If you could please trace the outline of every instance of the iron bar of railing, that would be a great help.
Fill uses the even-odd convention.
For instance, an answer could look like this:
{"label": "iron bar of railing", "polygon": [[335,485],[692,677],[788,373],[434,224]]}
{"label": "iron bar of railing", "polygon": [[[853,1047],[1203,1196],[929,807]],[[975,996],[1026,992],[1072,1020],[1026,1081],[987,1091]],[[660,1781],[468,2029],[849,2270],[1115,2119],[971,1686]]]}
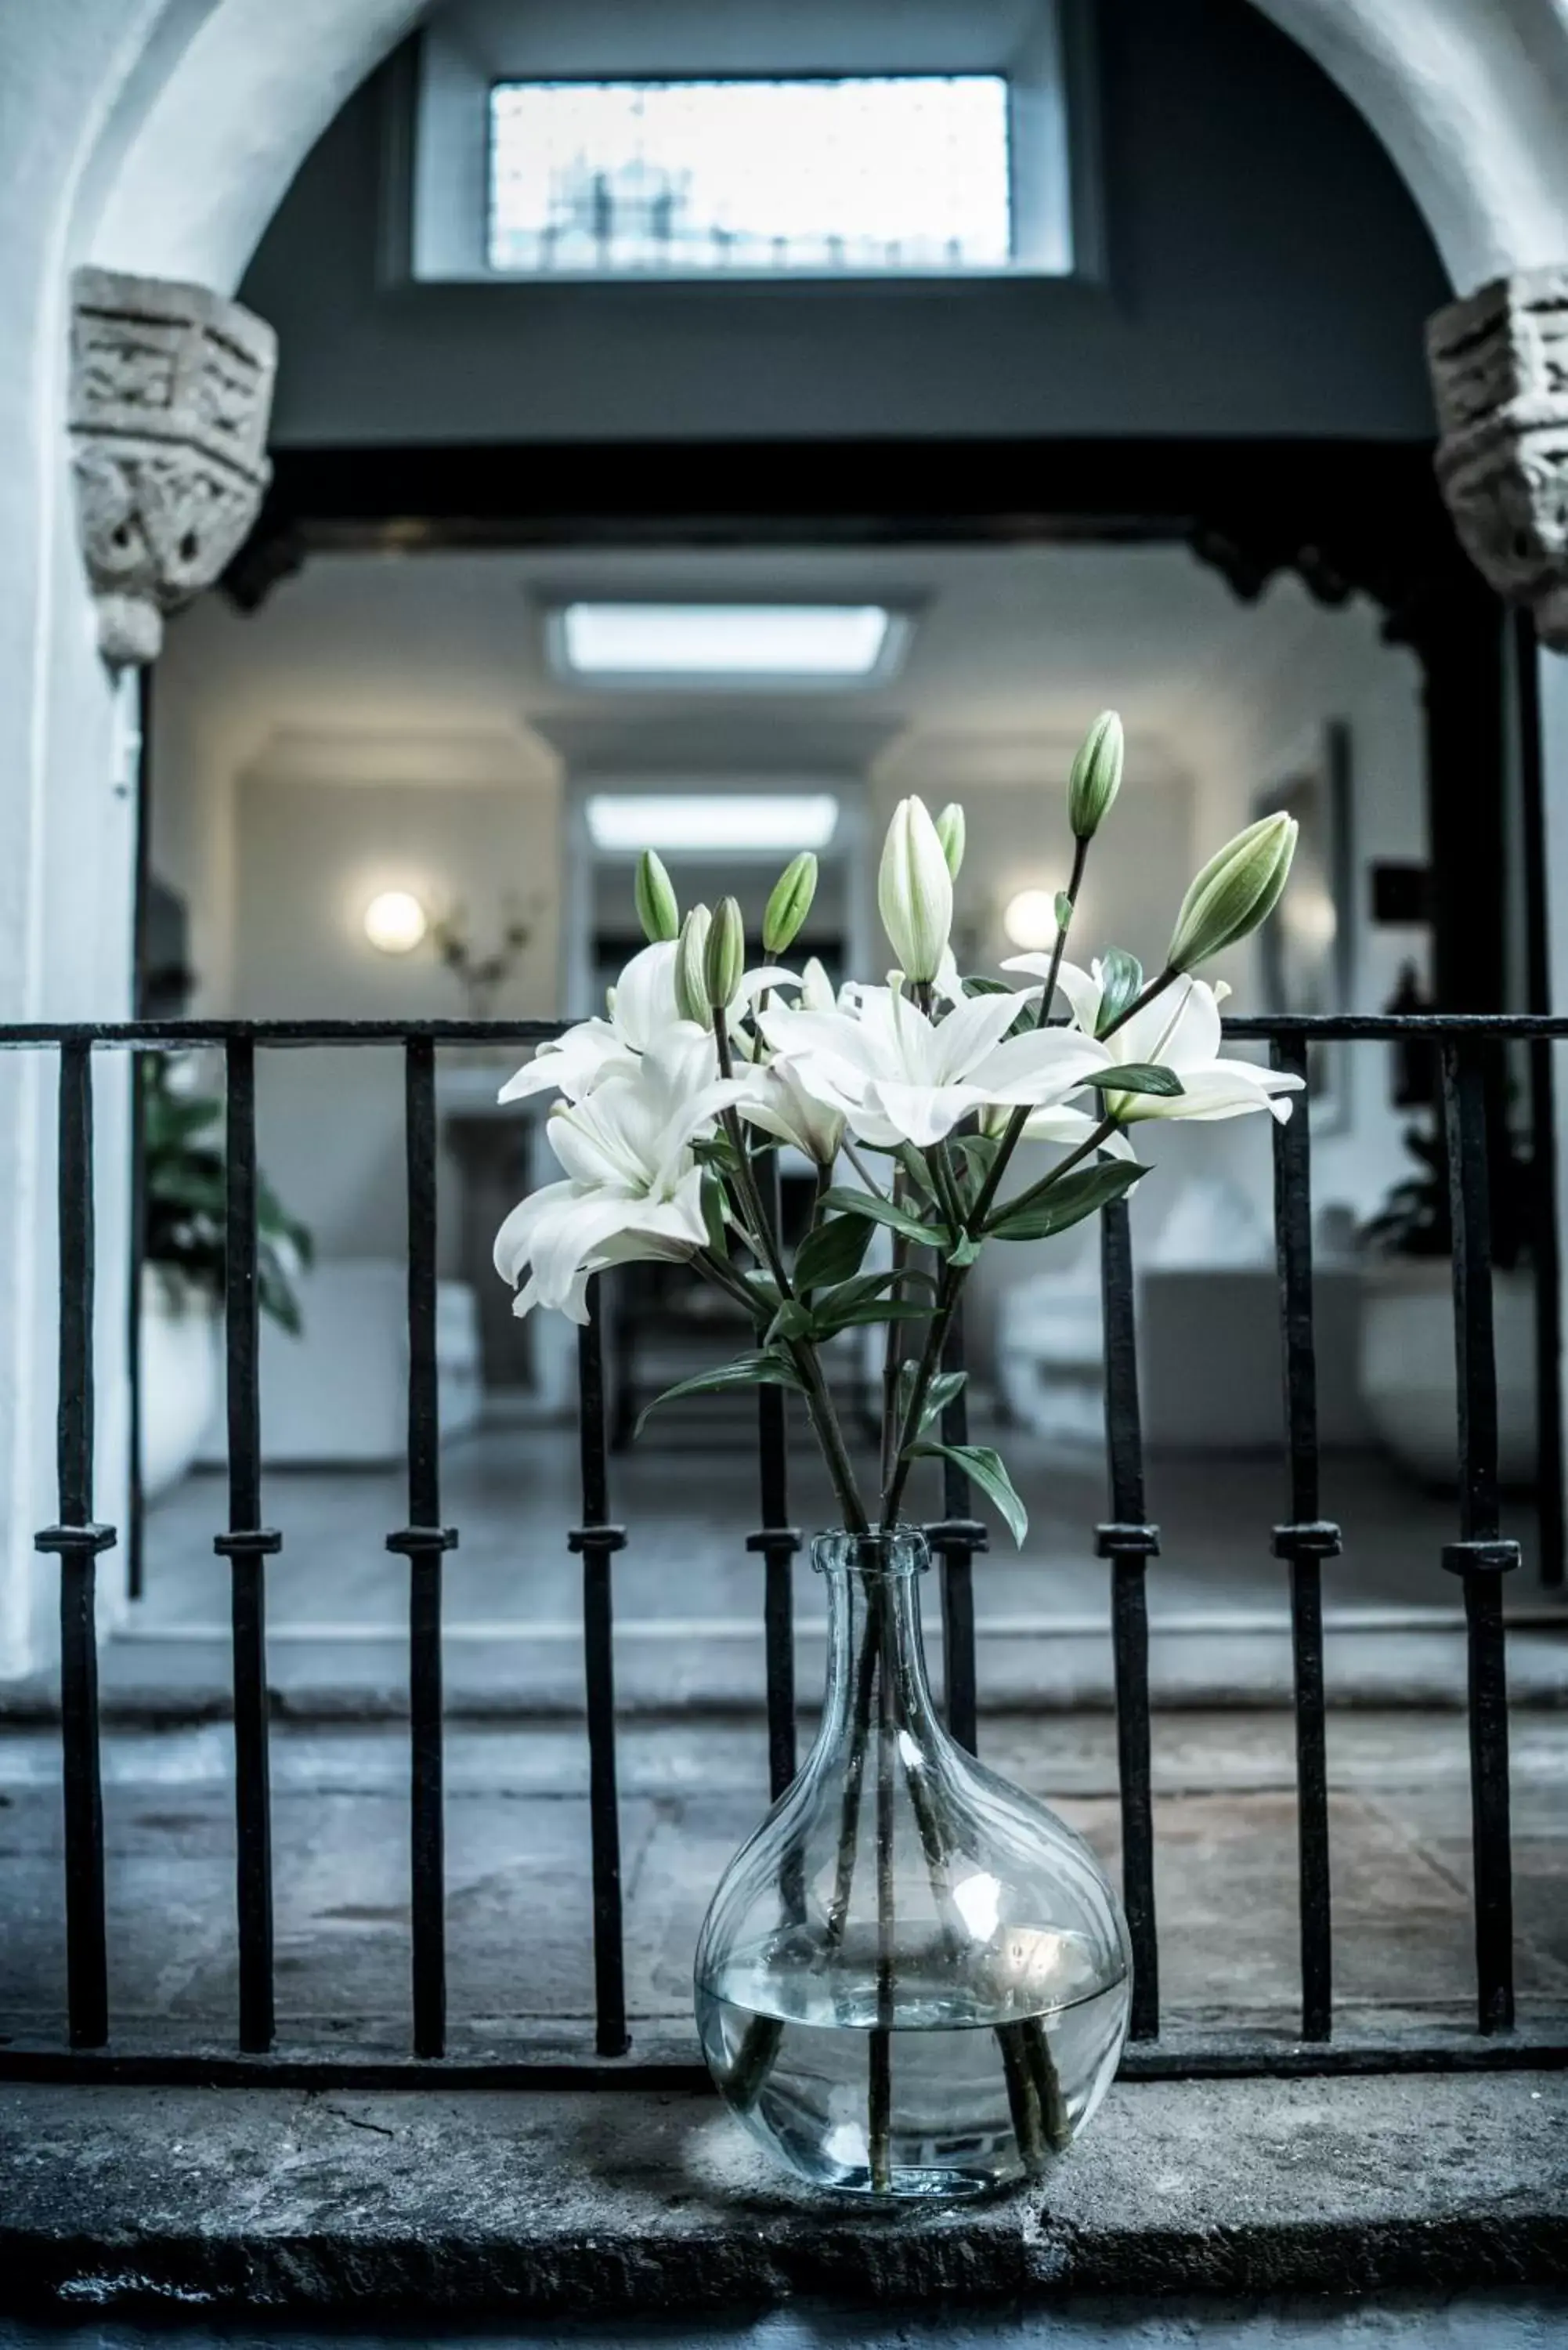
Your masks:
{"label": "iron bar of railing", "polygon": [[1130,1229],[1126,1201],[1118,1201],[1102,1211],[1102,1286],[1105,1326],[1106,1419],[1112,1518],[1096,1529],[1096,1550],[1112,1566],[1112,1629],[1123,1853],[1123,1898],[1135,1963],[1129,2034],[1135,2041],[1158,2037],[1159,2027],[1158,1947],[1154,1875],[1147,1588],[1147,1561],[1159,1553],[1158,1530],[1147,1521],[1137,1356],[1136,1307]]}
{"label": "iron bar of railing", "polygon": [[[441,1951],[441,1555],[435,1337],[435,1046],[441,1040],[540,1042],[562,1023],[217,1023],[40,1025],[0,1029],[0,1045],[60,1045],[60,1523],[38,1535],[39,1548],[60,1554],[68,1996],[73,2077],[109,2077],[107,1969],[94,1629],[94,1560],[114,1534],[92,1523],[92,1048],[222,1043],[228,1055],[230,1530],[218,1543],[233,1563],[242,2003],[240,2070],[273,2078],[270,1940],[258,1904],[269,1894],[263,1558],[277,1539],[261,1527],[254,1055],[257,1045],[400,1044],[407,1059],[410,1202],[410,1527],[390,1546],[410,1550],[415,1899],[415,2064],[443,2045],[419,1950]],[[1129,2071],[1366,2069],[1367,2048],[1323,2044],[1329,2022],[1327,1838],[1323,1744],[1321,1561],[1338,1532],[1319,1519],[1311,1306],[1309,1134],[1300,1118],[1276,1137],[1276,1197],[1293,1516],[1276,1538],[1291,1566],[1301,1834],[1303,2040],[1286,2048],[1190,2039],[1150,2046],[1160,2027],[1154,1888],[1146,1570],[1158,1536],[1146,1522],[1136,1362],[1135,1284],[1125,1209],[1103,1219],[1107,1434],[1113,1516],[1098,1534],[1111,1568],[1126,1894],[1137,1967]],[[1312,1038],[1416,1036],[1441,1046],[1450,1167],[1461,1472],[1459,1539],[1443,1555],[1463,1584],[1469,1652],[1479,2023],[1475,2053],[1430,2032],[1404,2050],[1409,2064],[1511,2062],[1512,2008],[1507,1720],[1500,1575],[1518,1556],[1500,1534],[1487,1180],[1488,1101],[1482,1050],[1513,1039],[1568,1039],[1568,1017],[1393,1015],[1231,1021],[1227,1035],[1270,1041],[1278,1066],[1300,1069]],[[610,1562],[625,1534],[608,1523],[603,1381],[597,1310],[579,1347],[584,1522],[569,1537],[583,1561],[598,2064],[585,2056],[575,2078],[628,2078],[618,1807]],[[949,1517],[929,1531],[943,1563],[950,1721],[967,1743],[974,1737],[971,1560],[981,1533],[967,1516],[968,1485],[955,1465],[943,1488]],[[762,1443],[763,1534],[782,1531],[786,1461]],[[775,1785],[783,1772],[775,1678],[770,1678],[770,1761]],[[0,2077],[24,2077],[30,2051],[0,2049]],[[786,1623],[774,1578],[769,1647],[776,1658]],[[421,1815],[435,1824],[434,1862],[420,1860]],[[535,2085],[552,2073],[547,2060],[512,2067]],[[469,2066],[476,2079],[500,2079],[500,2061]],[[964,1418],[950,1407],[944,1432],[961,1441]],[[343,2068],[354,2079],[376,2061],[369,2055]]]}
{"label": "iron bar of railing", "polygon": [[[770,1788],[775,1801],[786,1790],[796,1773],[796,1702],[794,1647],[794,1563],[801,1543],[800,1533],[789,1523],[787,1399],[783,1388],[763,1385],[758,1389],[758,1452],[761,1527],[748,1538],[748,1550],[763,1560],[764,1665]],[[764,1211],[775,1238],[782,1229],[781,1178],[776,1149],[756,1162]]]}
{"label": "iron bar of railing", "polygon": [[[1312,1255],[1310,1118],[1303,1106],[1287,1121],[1273,1128],[1274,1215],[1282,1316],[1285,1426],[1289,1461],[1290,1521],[1274,1528],[1273,1551],[1289,1567],[1296,1752],[1299,1923],[1303,2038],[1325,2042],[1332,2031],[1332,1965],[1330,1857],[1325,1738],[1322,1562],[1341,1551],[1340,1529],[1321,1517]],[[1308,1071],[1305,1044],[1294,1038],[1275,1042],[1271,1055],[1276,1069],[1304,1079]]]}
{"label": "iron bar of railing", "polygon": [[281,1549],[281,1535],[261,1523],[258,1243],[254,1047],[248,1040],[234,1040],[226,1053],[224,1287],[227,1393],[229,1528],[214,1539],[214,1549],[230,1562],[236,1813],[236,1895],[239,1954],[239,2034],[242,2049],[262,2053],[271,2046],[275,2033],[274,1939],[264,1559]]}
{"label": "iron bar of railing", "polygon": [[615,1710],[611,1558],[626,1543],[625,1530],[609,1523],[599,1276],[589,1283],[588,1319],[579,1332],[578,1366],[580,1456],[583,1503],[582,1523],[569,1534],[569,1547],[582,1556],[587,1724],[589,1751],[597,2051],[601,2057],[621,2056],[628,2047]]}
{"label": "iron bar of railing", "polygon": [[[0,1023],[0,1049],[25,1049],[76,1044],[114,1049],[222,1046],[234,1040],[271,1046],[403,1045],[415,1038],[459,1045],[502,1044],[528,1046],[558,1038],[571,1024],[558,1019],[472,1020],[455,1017],[417,1020],[344,1019],[192,1019],[120,1022]],[[1221,1023],[1226,1040],[1268,1043],[1277,1037],[1299,1036],[1311,1041],[1392,1042],[1409,1037],[1434,1043],[1468,1038],[1475,1042],[1548,1040],[1568,1043],[1568,1014],[1267,1014],[1230,1016]]]}
{"label": "iron bar of railing", "polygon": [[1442,1053],[1442,1105],[1447,1137],[1452,1232],[1459,1471],[1459,1540],[1443,1551],[1443,1565],[1462,1578],[1467,1626],[1478,2024],[1483,2034],[1509,2030],[1514,2020],[1509,1737],[1501,1576],[1519,1562],[1518,1544],[1500,1538],[1497,1395],[1493,1341],[1485,1075],[1474,1050],[1450,1043]]}
{"label": "iron bar of railing", "polygon": [[[972,1516],[971,1482],[961,1463],[944,1458],[942,1468],[943,1519],[927,1530],[929,1540],[941,1560],[944,1702],[948,1730],[956,1742],[971,1753],[978,1752],[978,1693],[972,1561],[977,1553],[987,1548],[987,1529]],[[942,1442],[960,1446],[969,1440],[967,1382],[944,1407],[941,1417]],[[962,1372],[966,1366],[961,1305],[954,1314],[944,1347],[942,1368],[949,1372]]]}
{"label": "iron bar of railing", "polygon": [[421,1036],[405,1045],[405,1145],[408,1249],[408,1525],[388,1536],[388,1548],[409,1560],[411,1985],[414,2047],[421,2057],[444,2054],[446,2034],[445,1882],[441,1633],[443,1556],[457,1544],[457,1533],[441,1524],[437,1329],[437,1195],[434,1045]]}
{"label": "iron bar of railing", "polygon": [[61,1049],[58,1080],[57,1174],[59,1334],[57,1452],[58,1523],[36,1535],[37,1549],[60,1557],[61,1699],[68,2035],[73,2049],[100,2048],[109,2036],[104,1836],[100,1772],[96,1633],[96,1560],[116,1540],[112,1527],[94,1523],[94,1379],[92,1354],[94,1292],[93,1107],[90,1055],[86,1043],[67,1042]]}

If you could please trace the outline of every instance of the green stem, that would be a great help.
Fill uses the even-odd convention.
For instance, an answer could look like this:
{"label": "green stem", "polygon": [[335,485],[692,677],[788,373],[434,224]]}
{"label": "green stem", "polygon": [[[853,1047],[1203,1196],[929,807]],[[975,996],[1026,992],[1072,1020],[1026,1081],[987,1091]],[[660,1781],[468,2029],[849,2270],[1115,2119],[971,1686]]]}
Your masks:
{"label": "green stem", "polygon": [[885,1200],[888,1196],[866,1163],[860,1153],[846,1132],[841,1148],[867,1189],[874,1196]]}
{"label": "green stem", "polygon": [[[949,1264],[944,1266],[935,1306],[899,1436],[893,1474],[883,1497],[882,1523],[886,1529],[894,1525],[912,1463],[909,1447],[917,1440],[930,1385],[941,1360],[947,1336],[961,1295],[968,1270]],[[1044,1180],[1047,1185],[1056,1182],[1099,1149],[1118,1125],[1115,1118],[1103,1118],[1085,1142],[1067,1155]]]}
{"label": "green stem", "polygon": [[[1059,921],[1047,975],[1035,1014],[1035,1028],[1047,1024],[1085,866],[1089,844],[1087,839],[1076,838],[1069,883],[1064,894],[1067,902],[1066,919]],[[970,1226],[972,1232],[981,1231],[1022,1137],[1031,1110],[1023,1105],[1012,1112],[995,1158],[977,1198]]]}

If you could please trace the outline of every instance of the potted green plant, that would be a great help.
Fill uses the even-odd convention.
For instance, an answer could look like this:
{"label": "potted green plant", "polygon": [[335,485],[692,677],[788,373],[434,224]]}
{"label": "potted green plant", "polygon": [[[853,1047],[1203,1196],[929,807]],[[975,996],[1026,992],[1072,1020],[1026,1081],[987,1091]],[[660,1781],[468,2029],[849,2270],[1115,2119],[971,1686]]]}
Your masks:
{"label": "potted green plant", "polygon": [[[1432,1132],[1413,1126],[1404,1139],[1419,1170],[1398,1184],[1359,1235],[1366,1252],[1360,1339],[1360,1384],[1367,1418],[1385,1448],[1414,1478],[1435,1487],[1452,1487],[1456,1478],[1457,1388],[1448,1153],[1440,1120]],[[1494,1156],[1490,1173],[1493,1273],[1493,1325],[1498,1387],[1500,1473],[1505,1484],[1528,1485],[1536,1471],[1537,1433],[1534,1370],[1534,1285],[1530,1262],[1533,1162],[1511,1138]]]}
{"label": "potted green plant", "polygon": [[[182,1085],[179,1065],[160,1054],[142,1061],[140,1091],[143,1154],[143,1258],[140,1329],[140,1456],[143,1497],[151,1500],[177,1482],[191,1465],[216,1404],[223,1282],[226,1179],[220,1099]],[[257,1281],[261,1308],[292,1334],[302,1328],[295,1277],[313,1258],[312,1236],[285,1210],[264,1178],[258,1181]]]}

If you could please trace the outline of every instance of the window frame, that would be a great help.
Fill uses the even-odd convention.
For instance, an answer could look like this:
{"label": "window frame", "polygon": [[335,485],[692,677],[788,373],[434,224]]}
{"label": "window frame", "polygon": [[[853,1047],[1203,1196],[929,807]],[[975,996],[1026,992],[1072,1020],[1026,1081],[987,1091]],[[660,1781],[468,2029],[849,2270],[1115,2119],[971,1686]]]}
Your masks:
{"label": "window frame", "polygon": [[[989,23],[976,11],[977,33],[946,36],[941,49],[909,45],[895,17],[876,50],[825,61],[815,49],[808,63],[788,54],[789,39],[758,13],[755,45],[769,53],[742,67],[724,58],[703,64],[683,50],[662,61],[648,49],[585,68],[578,57],[556,62],[535,16],[527,50],[512,57],[439,16],[416,36],[396,86],[387,142],[381,253],[384,281],[417,285],[467,284],[521,290],[595,286],[612,295],[625,289],[792,290],[980,286],[1015,279],[1061,286],[1103,277],[1103,214],[1090,0],[1025,0],[1022,32],[1019,6],[994,0]],[[536,270],[495,267],[489,256],[493,157],[491,94],[505,83],[829,81],[971,76],[1000,77],[1007,87],[1008,195],[1013,256],[1004,264],[951,267],[862,270],[830,267]]]}

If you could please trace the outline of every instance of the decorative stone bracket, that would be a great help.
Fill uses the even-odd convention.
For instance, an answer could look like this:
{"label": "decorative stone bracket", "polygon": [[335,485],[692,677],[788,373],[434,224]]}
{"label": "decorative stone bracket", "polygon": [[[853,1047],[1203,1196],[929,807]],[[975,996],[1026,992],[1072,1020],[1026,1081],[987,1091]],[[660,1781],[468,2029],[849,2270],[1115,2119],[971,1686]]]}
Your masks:
{"label": "decorative stone bracket", "polygon": [[1527,271],[1498,281],[1436,314],[1427,328],[1428,352],[1442,436],[1437,452],[1437,472],[1460,540],[1491,587],[1506,598],[1532,606],[1541,641],[1568,653],[1568,267]]}
{"label": "decorative stone bracket", "polygon": [[81,269],[74,276],[69,421],[84,555],[98,609],[99,650],[115,665],[148,663],[161,648],[163,617],[215,580],[251,529],[271,474],[265,450],[276,359],[275,333],[242,307],[198,286]]}

